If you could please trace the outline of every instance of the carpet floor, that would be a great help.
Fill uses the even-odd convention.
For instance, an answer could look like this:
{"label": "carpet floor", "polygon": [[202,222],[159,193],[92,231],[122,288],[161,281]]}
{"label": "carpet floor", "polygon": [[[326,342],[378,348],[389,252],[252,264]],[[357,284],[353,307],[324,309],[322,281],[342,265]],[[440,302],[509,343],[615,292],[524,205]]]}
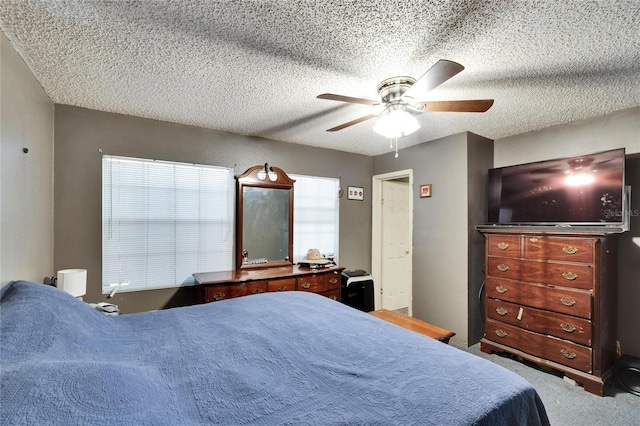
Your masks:
{"label": "carpet floor", "polygon": [[467,348],[459,348],[500,365],[521,376],[535,387],[545,406],[552,426],[640,426],[640,397],[619,389],[612,383],[607,382],[604,393],[605,397],[599,397],[585,391],[581,386],[564,379],[562,373],[551,371],[547,371],[540,369],[533,364],[504,355],[488,354],[480,352],[480,343]]}

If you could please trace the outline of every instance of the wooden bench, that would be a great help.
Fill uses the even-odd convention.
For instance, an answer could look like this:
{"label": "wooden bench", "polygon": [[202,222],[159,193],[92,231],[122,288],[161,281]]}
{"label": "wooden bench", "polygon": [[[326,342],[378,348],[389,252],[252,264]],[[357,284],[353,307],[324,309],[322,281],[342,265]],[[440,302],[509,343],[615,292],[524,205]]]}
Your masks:
{"label": "wooden bench", "polygon": [[445,329],[432,325],[421,320],[384,309],[370,312],[371,315],[404,328],[427,336],[438,340],[444,343],[448,343],[450,338],[454,336],[455,333]]}

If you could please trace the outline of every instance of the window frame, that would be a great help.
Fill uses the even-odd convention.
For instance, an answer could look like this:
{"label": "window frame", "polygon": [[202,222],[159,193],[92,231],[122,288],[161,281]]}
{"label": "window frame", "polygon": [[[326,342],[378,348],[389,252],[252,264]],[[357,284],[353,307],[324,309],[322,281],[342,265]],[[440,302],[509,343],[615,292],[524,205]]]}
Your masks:
{"label": "window frame", "polygon": [[[314,248],[320,250],[322,254],[328,257],[332,257],[338,264],[339,250],[340,198],[339,194],[340,184],[340,178],[293,174],[288,175],[297,182],[294,183],[294,224],[293,228],[294,238],[294,256],[293,260],[294,264],[298,263],[306,256],[307,250]],[[310,236],[304,237],[300,234],[306,232],[301,229],[302,214],[305,209],[317,209],[325,206],[319,206],[318,203],[331,198],[333,204],[330,208],[333,213],[332,217],[333,237],[332,247],[327,247],[327,242],[321,242],[318,236],[319,228],[325,226],[329,229],[327,222],[317,223],[314,225],[316,229],[315,236]],[[313,187],[313,183],[327,184],[327,194],[319,200]],[[302,200],[310,200],[309,204],[304,203],[303,207],[300,206]],[[331,216],[325,211],[326,217]]]}
{"label": "window frame", "polygon": [[[101,218],[102,232],[102,259],[101,286],[102,294],[108,294],[114,291],[128,292],[181,287],[195,285],[192,274],[205,265],[207,271],[232,269],[235,240],[235,187],[234,170],[228,167],[108,155],[102,155],[102,214]],[[124,163],[131,167],[131,173],[141,173],[145,179],[143,185],[131,179],[118,184],[118,191],[129,190],[130,194],[115,193],[113,165],[117,162],[120,169]],[[140,253],[135,249],[112,247],[115,242],[108,239],[113,237],[115,220],[120,220],[116,230],[121,246],[136,233],[156,233],[150,237],[146,235],[146,248]],[[153,191],[159,191],[161,199],[173,204],[173,212],[155,211],[150,204],[159,200],[151,198]],[[145,272],[137,271],[129,273],[133,276],[146,275],[142,283],[132,285],[126,271],[136,269],[131,266],[136,261],[144,265]],[[147,201],[141,208],[145,210],[143,215],[135,211],[139,206],[124,205],[128,202],[133,203],[138,195],[142,201],[146,195]],[[148,175],[158,172],[158,180],[173,180],[172,186],[164,186],[158,181],[154,187]],[[125,211],[114,212],[114,195],[128,199],[121,202]],[[196,245],[195,256],[179,256],[185,252],[178,247],[190,247]],[[159,278],[154,277],[155,271],[151,265],[155,260],[157,268],[172,271],[165,276],[159,273]],[[221,239],[202,238],[215,228]],[[111,265],[115,256],[120,256],[118,266]],[[164,244],[165,251],[156,250],[157,244]],[[211,262],[213,266],[209,267],[209,263],[218,252],[223,253]],[[172,169],[171,178],[161,174]],[[130,222],[137,221],[142,224],[139,228]],[[121,261],[129,255],[131,263]],[[119,233],[128,226],[131,232]],[[160,238],[150,244],[149,238]],[[173,240],[164,237],[173,234]],[[168,262],[158,261],[164,257]],[[179,232],[181,227],[188,232]],[[207,228],[208,232],[202,232],[202,228]],[[149,231],[154,225],[157,229]],[[119,169],[117,173],[126,173]]]}

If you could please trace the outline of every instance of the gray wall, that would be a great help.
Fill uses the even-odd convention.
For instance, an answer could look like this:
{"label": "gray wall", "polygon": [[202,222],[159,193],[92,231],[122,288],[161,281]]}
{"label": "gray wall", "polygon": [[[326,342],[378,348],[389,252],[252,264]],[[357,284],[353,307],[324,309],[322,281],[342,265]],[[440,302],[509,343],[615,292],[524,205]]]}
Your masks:
{"label": "gray wall", "polygon": [[563,157],[580,155],[624,147],[627,154],[640,153],[640,106],[597,118],[590,119],[495,140],[495,150],[494,161],[495,167],[499,167]]}
{"label": "gray wall", "polygon": [[483,286],[485,278],[484,270],[485,260],[485,237],[474,229],[477,225],[485,223],[487,219],[488,202],[488,170],[493,167],[493,160],[494,154],[493,141],[475,134],[469,133],[467,164],[468,172],[468,204],[469,278],[468,307],[469,305],[468,338],[469,345],[479,342],[484,334],[484,315]]}
{"label": "gray wall", "polygon": [[621,343],[621,348],[624,353],[640,357],[640,311],[637,307],[640,303],[640,154],[627,155],[626,166],[626,184],[631,185],[635,193],[635,199],[632,194],[631,221],[631,231],[618,237],[618,338]]}
{"label": "gray wall", "polygon": [[631,231],[618,236],[618,336],[623,353],[640,357],[640,311],[637,307],[640,302],[640,147],[640,106],[602,117],[550,128],[502,139],[495,140],[495,160],[496,167],[589,153],[625,147],[627,155],[627,183],[633,187],[632,205]]}
{"label": "gray wall", "polygon": [[[42,282],[43,277],[53,275],[53,168],[54,106],[38,82],[2,32],[0,32],[0,238],[0,286],[16,278]],[[23,152],[24,147],[28,149],[28,153]]]}
{"label": "gray wall", "polygon": [[[414,316],[455,331],[458,343],[474,344],[482,336],[481,310],[478,302],[478,276],[482,274],[483,239],[472,228],[486,219],[486,169],[625,147],[627,154],[627,184],[632,185],[636,193],[632,198],[631,231],[619,236],[618,295],[618,335],[623,353],[640,356],[640,311],[636,308],[640,298],[640,273],[640,228],[640,169],[640,106],[605,116],[502,139],[495,140],[492,165],[490,149],[485,145],[486,139],[472,134],[453,136],[401,150],[398,159],[385,155],[374,158],[374,175],[410,168],[414,169],[414,182],[416,186],[426,183],[433,183],[433,198],[421,199],[414,193],[414,251],[413,292]],[[483,197],[475,197],[481,192]]]}
{"label": "gray wall", "polygon": [[[100,291],[101,260],[100,149],[106,154],[121,155],[230,166],[240,172],[253,165],[268,162],[292,173],[342,177],[342,184],[365,187],[365,194],[371,194],[371,175],[413,168],[415,184],[433,183],[434,197],[422,200],[414,193],[414,312],[416,316],[460,333],[468,333],[468,342],[473,342],[477,333],[474,308],[478,239],[471,227],[477,215],[486,216],[481,202],[473,198],[484,175],[482,163],[488,162],[485,150],[475,151],[472,145],[477,135],[456,135],[400,151],[400,158],[394,159],[391,154],[374,158],[236,135],[59,105],[55,106],[55,247],[53,206],[54,106],[4,35],[0,33],[0,286],[13,279],[41,280],[59,269],[81,267],[89,270],[87,301],[105,300]],[[638,282],[640,257],[640,111],[639,107],[602,117],[497,140],[493,160],[496,167],[623,147],[627,148],[627,182],[634,187],[632,231],[619,237],[619,286],[618,333],[624,353],[640,356],[640,312],[636,307],[640,297]],[[340,199],[340,263],[348,268],[371,269],[371,199],[365,196],[365,202]],[[115,299],[125,313],[190,303],[191,292],[189,288],[120,294]]]}
{"label": "gray wall", "polygon": [[[397,160],[392,153],[374,157],[374,175],[412,168],[414,173],[413,282],[413,313],[415,317],[456,332],[453,341],[459,344],[469,345],[469,330],[482,329],[482,317],[470,318],[468,312],[477,310],[469,307],[471,288],[479,288],[482,282],[482,272],[471,271],[469,265],[470,253],[474,247],[469,241],[470,235],[479,211],[482,215],[482,204],[486,203],[475,194],[474,180],[484,173],[480,169],[489,168],[492,160],[491,147],[493,141],[468,133],[462,133],[400,150]],[[420,198],[418,192],[419,185],[432,183],[432,198]],[[473,254],[471,258],[477,259],[482,257],[484,246],[480,245],[478,254]],[[476,242],[482,235],[473,236]],[[480,187],[487,185],[478,181]],[[469,169],[469,164],[474,164],[473,169]],[[470,325],[474,321],[480,324]]]}
{"label": "gray wall", "polygon": [[[106,299],[101,293],[101,158],[102,154],[234,167],[237,175],[250,167],[267,162],[290,173],[334,177],[341,177],[343,187],[350,185],[364,187],[365,194],[371,194],[372,157],[220,132],[164,122],[90,110],[57,104],[55,114],[55,270],[67,268],[84,268],[88,270],[87,301],[98,302]],[[340,222],[339,261],[342,267],[370,270],[371,246],[371,205],[368,197],[363,201],[340,199]],[[118,293],[111,301],[119,306],[123,312],[134,312],[188,304],[193,301],[193,288],[183,288],[124,293]]]}

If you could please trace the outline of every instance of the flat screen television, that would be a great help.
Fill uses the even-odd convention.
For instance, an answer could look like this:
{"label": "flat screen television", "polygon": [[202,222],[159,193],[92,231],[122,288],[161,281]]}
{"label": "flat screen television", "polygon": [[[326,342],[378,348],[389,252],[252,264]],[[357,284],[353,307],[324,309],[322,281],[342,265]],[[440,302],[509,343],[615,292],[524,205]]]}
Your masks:
{"label": "flat screen television", "polygon": [[489,223],[495,225],[537,225],[578,226],[582,225],[620,227],[628,226],[627,212],[629,191],[625,186],[625,148],[591,154],[491,169],[489,171],[489,195],[488,218]]}

